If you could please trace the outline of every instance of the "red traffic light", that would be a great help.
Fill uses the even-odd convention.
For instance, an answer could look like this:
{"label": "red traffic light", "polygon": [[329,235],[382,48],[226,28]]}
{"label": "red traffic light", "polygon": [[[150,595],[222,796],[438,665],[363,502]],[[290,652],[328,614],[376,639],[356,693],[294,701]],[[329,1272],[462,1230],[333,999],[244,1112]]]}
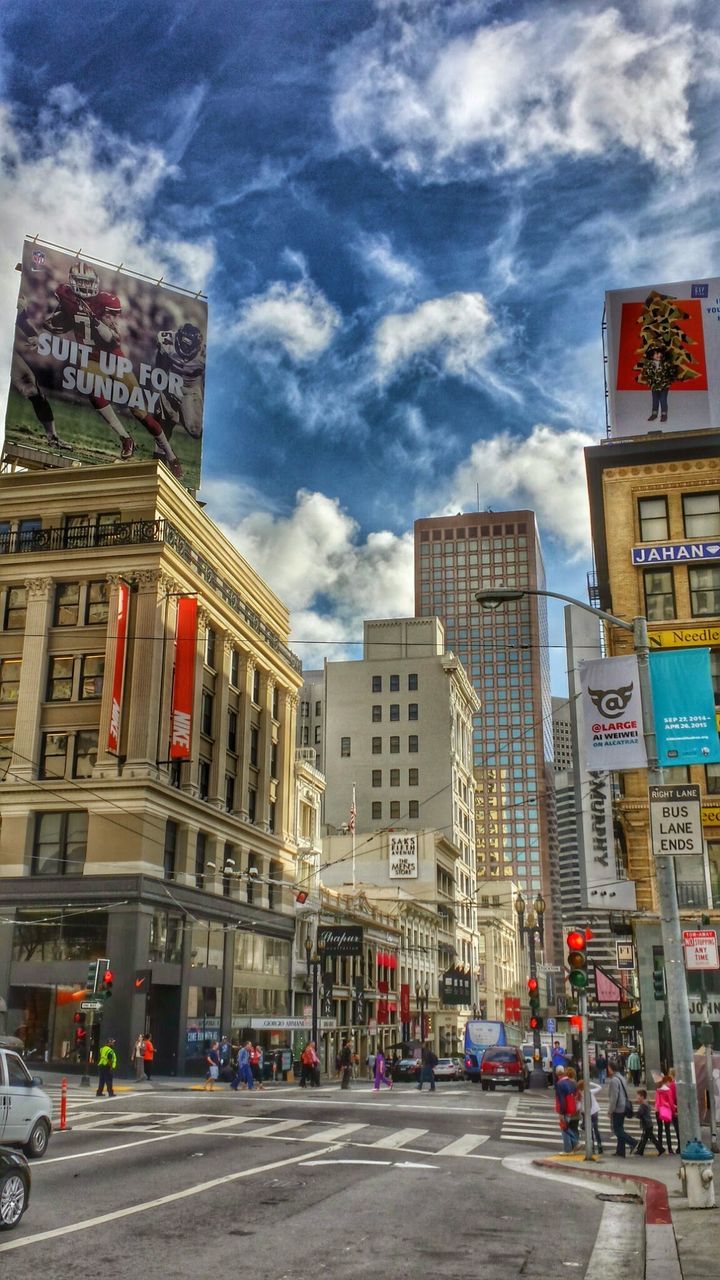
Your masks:
{"label": "red traffic light", "polygon": [[527,981],[527,988],[529,992],[534,993],[538,991],[538,980],[534,977],[530,977]]}
{"label": "red traffic light", "polygon": [[73,1015],[73,1022],[78,1025],[83,1025],[86,1020],[86,1016],[84,1012],[80,1011],[76,1011]]}
{"label": "red traffic light", "polygon": [[107,986],[111,985],[113,981],[113,972],[109,969],[105,971],[103,978],[103,985]]}
{"label": "red traffic light", "polygon": [[532,1016],[529,1021],[529,1025],[531,1030],[535,1030],[539,1027],[540,1023],[539,1017],[535,1016]]}
{"label": "red traffic light", "polygon": [[572,952],[584,952],[586,949],[586,934],[582,931],[576,930],[569,933],[566,938],[568,949]]}

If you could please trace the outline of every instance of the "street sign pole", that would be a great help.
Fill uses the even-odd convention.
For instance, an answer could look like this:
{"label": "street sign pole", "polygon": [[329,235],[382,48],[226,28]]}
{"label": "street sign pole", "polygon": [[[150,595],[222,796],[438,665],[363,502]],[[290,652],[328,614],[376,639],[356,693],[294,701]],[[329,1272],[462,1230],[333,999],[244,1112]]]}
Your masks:
{"label": "street sign pole", "polygon": [[592,1110],[592,1095],[590,1075],[589,1048],[589,1023],[587,1009],[587,992],[582,990],[579,994],[579,1010],[582,1020],[582,1062],[583,1084],[583,1113],[585,1129],[585,1159],[589,1161],[593,1159]]}

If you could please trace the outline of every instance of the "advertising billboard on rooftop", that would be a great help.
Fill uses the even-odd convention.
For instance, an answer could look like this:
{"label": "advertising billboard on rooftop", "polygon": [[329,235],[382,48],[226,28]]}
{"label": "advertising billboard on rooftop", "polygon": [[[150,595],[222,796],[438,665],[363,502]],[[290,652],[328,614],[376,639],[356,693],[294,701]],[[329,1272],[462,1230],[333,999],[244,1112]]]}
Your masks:
{"label": "advertising billboard on rooftop", "polygon": [[658,283],[631,289],[610,291],[606,295],[607,349],[608,361],[607,376],[610,435],[614,438],[637,436],[653,431],[672,432],[720,427],[720,278],[707,278],[671,283]]}
{"label": "advertising billboard on rooftop", "polygon": [[205,299],[33,240],[24,243],[6,424],[5,454],[31,462],[46,454],[49,466],[61,459],[87,465],[137,458],[160,458],[189,489],[199,488],[203,421],[207,304]]}

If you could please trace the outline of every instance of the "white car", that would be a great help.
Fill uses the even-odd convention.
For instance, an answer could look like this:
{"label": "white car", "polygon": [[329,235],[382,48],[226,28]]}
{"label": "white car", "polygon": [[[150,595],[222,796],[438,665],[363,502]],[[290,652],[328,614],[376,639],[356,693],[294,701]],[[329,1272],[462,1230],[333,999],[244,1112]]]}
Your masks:
{"label": "white car", "polygon": [[434,1073],[436,1080],[454,1080],[458,1078],[458,1070],[457,1065],[453,1059],[449,1058],[439,1058],[437,1064],[434,1069]]}
{"label": "white car", "polygon": [[39,1158],[45,1154],[52,1129],[52,1102],[40,1086],[42,1082],[36,1077],[31,1076],[19,1054],[10,1050],[0,1048],[0,1145],[21,1147],[25,1154],[32,1158]]}

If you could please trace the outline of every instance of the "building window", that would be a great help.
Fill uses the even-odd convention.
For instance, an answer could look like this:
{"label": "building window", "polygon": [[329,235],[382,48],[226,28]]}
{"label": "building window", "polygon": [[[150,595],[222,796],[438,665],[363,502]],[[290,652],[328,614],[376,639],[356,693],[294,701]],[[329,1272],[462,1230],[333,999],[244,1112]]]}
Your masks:
{"label": "building window", "polygon": [[68,735],[64,733],[44,733],[42,739],[40,770],[41,779],[54,778],[64,778],[66,770],[68,742]]}
{"label": "building window", "polygon": [[0,704],[16,703],[18,699],[21,665],[21,659],[2,659],[0,663]]}
{"label": "building window", "polygon": [[690,587],[691,609],[692,616],[714,616],[720,614],[720,566],[711,566],[702,568],[688,568],[688,575]]}
{"label": "building window", "polygon": [[720,650],[715,650],[710,652],[711,679],[712,683],[715,704],[720,706]]}
{"label": "building window", "polygon": [[374,788],[382,786],[382,770],[377,769],[372,771],[372,787]]}
{"label": "building window", "polygon": [[27,601],[27,591],[25,587],[9,587],[7,594],[5,620],[5,630],[23,630],[25,626]]}
{"label": "building window", "polygon": [[382,692],[382,677],[379,675],[373,675],[371,678],[371,691],[374,693],[378,693]]}
{"label": "building window", "polygon": [[87,843],[87,811],[76,810],[63,812],[36,813],[31,874],[39,876],[81,875],[84,867]]}
{"label": "building window", "polygon": [[389,688],[390,692],[398,692],[400,688],[400,678],[398,674],[391,674],[389,678]]}
{"label": "building window", "polygon": [[273,719],[277,721],[279,720],[279,689],[275,684],[272,689],[271,706],[271,714]]}
{"label": "building window", "polygon": [[204,832],[198,832],[196,840],[195,865],[195,883],[197,888],[201,890],[204,889],[205,877],[206,846],[206,836]]}
{"label": "building window", "polygon": [[390,819],[395,820],[400,818],[400,801],[390,801]]}
{"label": "building window", "polygon": [[99,699],[102,695],[104,676],[105,655],[84,655],[81,659],[81,666],[79,696],[81,700]]}
{"label": "building window", "polygon": [[167,820],[166,826],[164,846],[163,867],[164,878],[170,880],[175,879],[177,845],[178,827],[177,823],[171,820]]}
{"label": "building window", "polygon": [[212,694],[206,690],[203,690],[201,704],[201,730],[202,734],[208,737],[212,737],[214,699]]}
{"label": "building window", "polygon": [[417,673],[408,673],[408,691],[418,691],[418,677]]}
{"label": "building window", "polygon": [[256,705],[260,705],[260,673],[258,669],[255,669],[253,673],[252,700]]}
{"label": "building window", "polygon": [[248,821],[255,824],[257,811],[257,791],[253,788],[249,788],[248,793]]}
{"label": "building window", "polygon": [[408,818],[415,819],[419,818],[419,802],[416,800],[410,800],[408,807]]}
{"label": "building window", "polygon": [[239,688],[239,651],[233,648],[231,652],[230,661],[230,668],[229,683],[235,688]]}
{"label": "building window", "polygon": [[209,794],[210,778],[210,762],[206,759],[200,758],[198,768],[198,791],[200,800],[207,800]]}
{"label": "building window", "polygon": [[706,789],[708,794],[713,795],[720,795],[720,764],[710,764],[706,766]]}
{"label": "building window", "polygon": [[73,778],[88,778],[92,777],[93,768],[97,760],[98,744],[98,731],[80,731],[75,734],[73,769]]}
{"label": "building window", "polygon": [[309,726],[303,725],[301,728],[301,746],[309,746]]}
{"label": "building window", "polygon": [[390,721],[399,721],[400,717],[400,708],[399,704],[390,704],[389,711],[389,717]]}
{"label": "building window", "polygon": [[301,701],[300,706],[300,715],[301,719],[308,719],[310,715],[310,703],[307,701]]}
{"label": "building window", "polygon": [[342,736],[340,743],[340,752],[341,758],[351,758],[351,738],[348,736]]}
{"label": "building window", "polygon": [[278,745],[277,741],[272,741],[270,749],[270,776],[273,780],[278,778]]}
{"label": "building window", "polygon": [[409,735],[408,740],[408,749],[409,753],[417,753],[419,749],[419,740],[418,735]]}
{"label": "building window", "polygon": [[390,770],[390,787],[399,787],[400,783],[400,770],[398,769],[394,768]]}
{"label": "building window", "polygon": [[666,497],[639,498],[638,508],[640,541],[645,542],[666,540],[669,536],[669,527],[667,501]]}
{"label": "building window", "polygon": [[315,746],[320,746],[322,739],[322,725],[316,725],[314,729],[314,742]]}
{"label": "building window", "polygon": [[371,805],[371,816],[373,820],[382,820],[382,802],[378,801],[373,801]]}
{"label": "building window", "polygon": [[410,768],[408,774],[408,782],[409,786],[419,786],[419,770],[416,768]]}
{"label": "building window", "polygon": [[316,700],[315,705],[315,718],[321,717],[322,713],[322,700]]}
{"label": "building window", "polygon": [[390,753],[399,753],[400,749],[400,740],[399,736],[390,736]]}
{"label": "building window", "polygon": [[[72,699],[73,660],[69,657],[52,657],[49,662],[47,701],[67,701]],[[0,701],[4,700],[0,693]]]}
{"label": "building window", "polygon": [[372,723],[378,723],[382,721],[382,707],[378,704],[374,704],[372,707]]}
{"label": "building window", "polygon": [[[250,762],[253,767],[258,767],[259,751],[259,729],[255,726],[251,726],[250,735]],[[304,733],[307,729],[307,726],[304,726]]]}
{"label": "building window", "polygon": [[411,721],[417,721],[419,717],[418,712],[418,704],[414,703],[409,703],[408,708],[408,719]]}
{"label": "building window", "polygon": [[6,780],[12,759],[13,751],[13,736],[4,736],[0,738],[0,782]]}
{"label": "building window", "polygon": [[268,825],[270,833],[275,833],[276,829],[276,801],[271,801],[268,806]]}
{"label": "building window", "polygon": [[56,586],[54,626],[74,626],[78,624],[79,616],[80,583],[63,583]]}
{"label": "building window", "polygon": [[211,627],[207,627],[205,637],[205,664],[214,671],[216,663],[216,647],[217,639],[215,630]]}
{"label": "building window", "polygon": [[685,537],[690,538],[716,538],[720,536],[720,491],[697,494],[685,494],[682,498]]}
{"label": "building window", "polygon": [[232,812],[234,809],[235,785],[235,777],[230,774],[225,774],[225,808],[227,812]]}
{"label": "building window", "polygon": [[673,619],[675,615],[675,607],[672,569],[658,570],[650,569],[644,571],[643,579],[645,600],[645,611],[648,621],[661,621]]}
{"label": "building window", "polygon": [[235,754],[237,750],[237,726],[238,720],[237,713],[231,709],[228,712],[227,750]]}
{"label": "building window", "polygon": [[88,589],[86,609],[86,623],[92,625],[101,624],[107,622],[109,611],[109,583],[105,581],[93,581],[88,584]]}
{"label": "building window", "polygon": [[382,754],[382,737],[373,737],[371,741],[371,748],[372,754]]}
{"label": "building window", "polygon": [[18,549],[21,551],[29,551],[40,545],[42,540],[41,536],[42,532],[42,521],[39,517],[25,519],[20,521],[18,527]]}

